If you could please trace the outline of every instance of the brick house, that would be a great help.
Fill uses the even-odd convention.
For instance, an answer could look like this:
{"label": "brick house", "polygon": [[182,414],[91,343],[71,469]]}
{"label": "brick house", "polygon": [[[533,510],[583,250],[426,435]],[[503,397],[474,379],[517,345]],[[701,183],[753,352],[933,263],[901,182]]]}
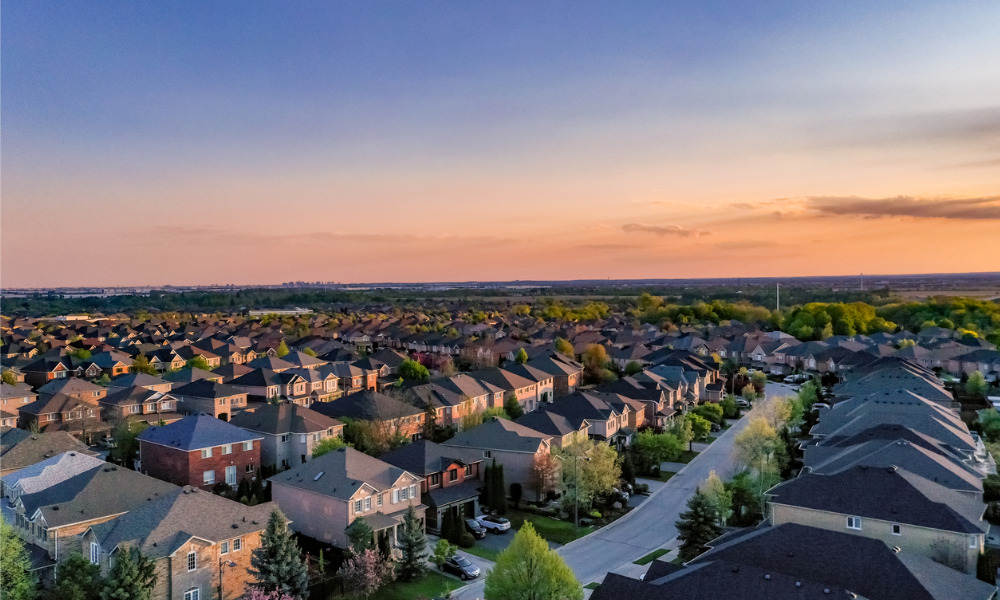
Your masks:
{"label": "brick house", "polygon": [[139,449],[136,469],[153,477],[180,485],[188,485],[210,489],[217,483],[225,483],[234,488],[242,478],[254,479],[261,463],[260,458],[262,436],[245,430],[209,415],[201,414],[189,416],[165,426],[151,426],[138,435]]}
{"label": "brick house", "polygon": [[115,559],[125,548],[134,547],[154,561],[157,580],[150,597],[155,600],[206,600],[216,598],[234,600],[242,596],[246,587],[255,581],[249,573],[252,552],[260,546],[260,539],[275,504],[269,503],[249,507],[225,498],[187,486],[145,504],[114,520],[88,528],[81,537],[79,551],[93,563],[100,565],[102,574],[107,575]]}
{"label": "brick house", "polygon": [[102,408],[96,401],[83,400],[62,394],[40,396],[36,401],[18,408],[20,425],[23,429],[36,428],[41,431],[61,430],[81,435],[87,438],[85,442],[92,443],[91,437],[109,432],[110,428],[101,418]]}
{"label": "brick house", "polygon": [[294,465],[303,463],[311,459],[314,446],[329,437],[342,437],[344,425],[337,420],[296,404],[283,403],[279,405],[268,404],[252,412],[246,411],[237,415],[231,420],[231,424],[264,436],[261,445],[261,459],[263,465],[274,465],[284,470]]}
{"label": "brick house", "polygon": [[183,412],[190,414],[204,413],[223,420],[228,420],[234,412],[241,410],[247,406],[247,393],[241,389],[227,384],[221,384],[207,380],[198,380],[179,387],[172,391],[172,395],[178,399]]}
{"label": "brick house", "polygon": [[425,414],[423,409],[380,392],[366,391],[349,395],[332,402],[314,404],[309,408],[324,415],[338,419],[346,418],[371,422],[388,437],[398,434],[414,440],[422,438]]}
{"label": "brick house", "polygon": [[100,399],[106,396],[108,392],[107,388],[79,379],[74,378],[70,379],[62,379],[48,383],[37,390],[39,396],[61,394],[79,399],[88,402],[95,403]]}

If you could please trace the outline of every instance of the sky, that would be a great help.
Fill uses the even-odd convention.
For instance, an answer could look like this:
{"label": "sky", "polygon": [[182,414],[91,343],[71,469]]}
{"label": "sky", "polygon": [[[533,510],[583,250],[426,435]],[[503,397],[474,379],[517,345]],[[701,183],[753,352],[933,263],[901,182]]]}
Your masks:
{"label": "sky", "polygon": [[177,2],[4,0],[0,19],[0,286],[9,287],[259,284],[293,281],[400,282],[541,279],[736,277],[1000,271],[1000,2],[977,2],[436,2]]}

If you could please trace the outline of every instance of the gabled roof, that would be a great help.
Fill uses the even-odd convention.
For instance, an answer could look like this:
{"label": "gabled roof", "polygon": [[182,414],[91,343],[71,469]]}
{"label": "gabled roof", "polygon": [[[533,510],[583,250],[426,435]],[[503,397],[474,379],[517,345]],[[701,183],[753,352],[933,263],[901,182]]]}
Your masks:
{"label": "gabled roof", "polygon": [[138,548],[144,555],[154,559],[166,557],[185,547],[192,537],[197,537],[214,543],[260,531],[266,528],[270,513],[276,506],[272,503],[263,503],[252,507],[185,485],[137,507],[117,519],[91,527],[103,550],[110,551],[122,544]]}
{"label": "gabled roof", "polygon": [[142,404],[163,399],[172,399],[172,396],[158,392],[142,387],[132,387],[124,389],[118,389],[104,398],[100,399],[101,404],[120,406],[125,406]]}
{"label": "gabled roof", "polygon": [[37,389],[39,395],[70,394],[84,394],[89,395],[106,392],[106,388],[97,385],[76,377],[57,379],[49,382]]}
{"label": "gabled roof", "polygon": [[160,445],[185,451],[190,451],[222,445],[262,439],[261,436],[206,414],[199,414],[189,416],[164,426],[151,426],[140,433],[137,439],[141,441]]}
{"label": "gabled roof", "polygon": [[494,417],[475,428],[465,431],[446,441],[442,445],[450,447],[484,449],[528,453],[535,453],[551,441],[551,436],[536,431],[509,420],[498,417]]}
{"label": "gabled roof", "polygon": [[272,483],[294,487],[347,501],[364,485],[370,486],[377,492],[388,490],[402,477],[409,476],[416,482],[422,480],[419,476],[353,449],[345,447],[320,456],[298,466],[278,474],[269,479]]}
{"label": "gabled roof", "polygon": [[57,431],[34,434],[24,430],[11,428],[4,431],[0,436],[0,463],[3,469],[20,469],[34,464],[61,453],[71,451],[91,455],[97,454],[70,433],[63,431]]}
{"label": "gabled roof", "polygon": [[82,400],[72,396],[58,393],[54,395],[44,395],[37,400],[29,404],[18,406],[17,410],[22,413],[34,415],[40,415],[54,413],[60,413],[75,410],[80,408],[92,410],[99,414],[100,409],[96,401]]}
{"label": "gabled roof", "polygon": [[159,377],[139,372],[135,372],[117,377],[108,384],[108,388],[130,388],[136,386],[142,387],[153,386],[160,386],[172,383]]}
{"label": "gabled roof", "polygon": [[424,439],[400,447],[379,457],[385,462],[405,470],[411,473],[426,477],[431,474],[443,472],[450,465],[456,463],[464,465],[482,461],[468,462],[455,457],[454,450]]}
{"label": "gabled roof", "polygon": [[345,417],[358,420],[377,421],[389,421],[403,417],[415,416],[424,413],[423,409],[417,407],[380,392],[365,391],[346,396],[331,402],[320,402],[312,405],[312,409],[325,415],[336,418]]}
{"label": "gabled roof", "polygon": [[202,398],[215,399],[235,396],[246,395],[246,392],[231,385],[227,384],[220,384],[213,381],[205,380],[197,380],[179,387],[172,390],[172,394],[176,396],[184,396],[196,398]]}
{"label": "gabled roof", "polygon": [[31,494],[60,483],[80,473],[105,464],[102,460],[84,453],[73,451],[69,451],[55,455],[40,462],[8,474],[3,477],[4,486],[9,487],[20,485],[22,493]]}
{"label": "gabled roof", "polygon": [[252,412],[244,411],[237,414],[230,420],[231,424],[245,429],[249,431],[278,435],[288,433],[309,433],[325,431],[331,428],[340,429],[344,425],[335,419],[313,410],[295,404],[283,403],[278,405],[270,404],[263,406]]}
{"label": "gabled roof", "polygon": [[202,380],[214,380],[221,383],[225,380],[222,375],[195,367],[185,367],[175,372],[165,374],[164,379],[176,385]]}
{"label": "gabled roof", "polygon": [[590,422],[585,419],[581,421],[574,421],[560,414],[548,411],[544,408],[528,413],[520,417],[517,422],[521,425],[545,435],[562,437],[589,428]]}

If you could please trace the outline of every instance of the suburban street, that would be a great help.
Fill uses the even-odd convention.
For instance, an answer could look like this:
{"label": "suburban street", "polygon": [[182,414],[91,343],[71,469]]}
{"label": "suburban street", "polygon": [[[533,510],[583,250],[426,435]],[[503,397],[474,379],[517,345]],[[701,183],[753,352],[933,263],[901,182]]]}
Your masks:
{"label": "suburban street", "polygon": [[[614,571],[667,544],[677,536],[675,524],[698,485],[708,477],[709,472],[713,470],[724,480],[738,468],[734,461],[733,439],[749,422],[747,415],[753,415],[752,409],[653,494],[641,505],[613,523],[557,549],[583,585],[602,580],[607,572]],[[482,598],[486,569],[482,569],[485,575],[476,582],[456,591],[453,596],[461,600]],[[768,383],[764,394],[769,398],[795,394],[791,385]]]}

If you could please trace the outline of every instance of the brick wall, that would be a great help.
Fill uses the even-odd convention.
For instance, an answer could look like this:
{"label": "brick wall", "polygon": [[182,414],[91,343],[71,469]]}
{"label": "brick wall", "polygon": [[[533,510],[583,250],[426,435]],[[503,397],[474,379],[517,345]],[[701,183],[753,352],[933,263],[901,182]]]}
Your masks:
{"label": "brick wall", "polygon": [[[222,454],[222,446],[212,447],[212,457],[202,458],[201,450],[188,451],[140,441],[140,456],[142,473],[179,485],[190,485],[208,490],[216,483],[225,482],[225,467],[236,466],[236,482],[245,477],[254,477],[261,466],[260,453],[260,440],[253,440],[251,450],[244,450],[242,443],[232,444],[232,454]],[[215,473],[215,483],[204,484],[204,472],[212,469]],[[250,464],[253,468],[251,472],[246,471]]]}

